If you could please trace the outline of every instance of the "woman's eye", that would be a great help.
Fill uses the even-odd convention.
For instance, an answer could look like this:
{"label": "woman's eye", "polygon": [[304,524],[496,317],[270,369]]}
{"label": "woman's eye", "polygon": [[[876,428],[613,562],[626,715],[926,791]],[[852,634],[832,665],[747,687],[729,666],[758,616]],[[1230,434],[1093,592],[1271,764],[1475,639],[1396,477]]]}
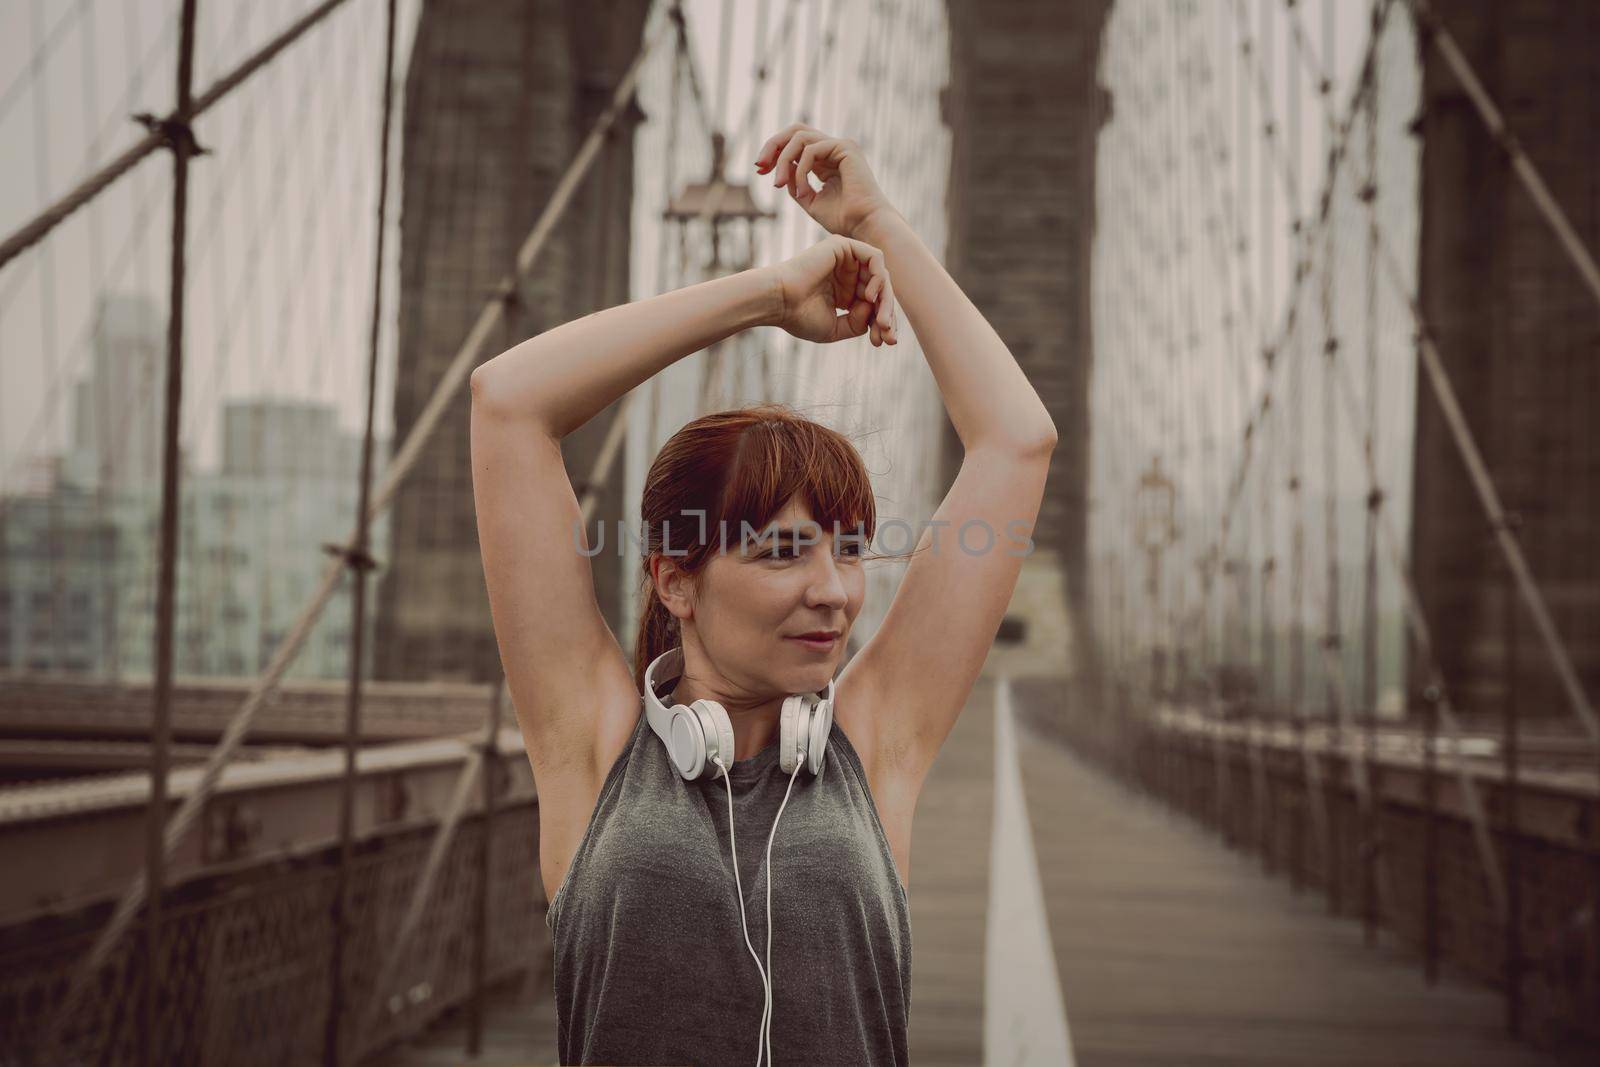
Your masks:
{"label": "woman's eye", "polygon": [[[763,554],[757,558],[766,559],[781,559],[785,560],[797,558],[799,554],[799,548],[793,544],[780,546]],[[863,546],[858,540],[842,543],[836,550],[836,555],[847,555],[853,557],[860,557],[863,552]]]}

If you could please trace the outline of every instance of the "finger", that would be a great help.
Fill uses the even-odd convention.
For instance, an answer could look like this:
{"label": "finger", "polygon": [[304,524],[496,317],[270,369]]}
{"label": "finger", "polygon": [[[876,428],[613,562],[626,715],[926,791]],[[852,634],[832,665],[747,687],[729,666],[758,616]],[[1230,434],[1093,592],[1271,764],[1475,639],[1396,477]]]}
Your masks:
{"label": "finger", "polygon": [[882,283],[877,293],[878,309],[874,316],[875,320],[886,331],[892,330],[895,323],[895,315],[896,307],[893,292],[892,281],[886,273],[881,275]]}
{"label": "finger", "polygon": [[794,135],[801,130],[810,128],[805,123],[796,122],[790,124],[767,140],[763,145],[755,161],[757,169],[764,172],[772,167],[780,150],[787,145]]}
{"label": "finger", "polygon": [[876,321],[877,305],[872,299],[862,299],[861,304],[863,315],[861,332],[867,335],[870,343],[876,348],[881,342],[881,335]]}
{"label": "finger", "polygon": [[846,308],[863,294],[863,289],[868,280],[865,264],[854,248],[846,243],[842,247],[844,253],[836,258],[834,278],[837,292],[846,295],[847,300],[839,305]]}
{"label": "finger", "polygon": [[829,161],[840,141],[836,138],[825,138],[810,142],[800,154],[795,175],[795,188],[797,197],[804,206],[815,194],[809,183],[809,177],[818,161]]}
{"label": "finger", "polygon": [[[857,254],[866,254],[865,265],[869,277],[868,288],[875,304],[881,304],[882,294],[889,281],[885,259],[881,251],[872,246],[857,242],[860,247]],[[874,320],[879,309],[875,308]]]}
{"label": "finger", "polygon": [[845,314],[836,319],[837,336],[842,339],[858,337],[868,331],[872,305],[865,301],[853,301]]}
{"label": "finger", "polygon": [[799,130],[778,156],[778,162],[773,167],[773,181],[780,186],[789,186],[789,195],[800,201],[800,185],[795,179],[795,164],[808,145],[823,135],[815,130]]}
{"label": "finger", "polygon": [[[819,132],[808,129],[801,129],[791,138],[778,157],[773,169],[774,187],[792,182],[792,168],[795,160],[809,143],[821,137]],[[791,195],[795,192],[791,184]]]}
{"label": "finger", "polygon": [[853,238],[843,238],[856,258],[869,265],[874,273],[888,274],[882,251],[875,246]]}
{"label": "finger", "polygon": [[878,321],[883,323],[886,340],[890,344],[896,344],[898,339],[897,327],[898,323],[898,312],[891,281],[885,275],[883,289],[880,295],[882,308]]}

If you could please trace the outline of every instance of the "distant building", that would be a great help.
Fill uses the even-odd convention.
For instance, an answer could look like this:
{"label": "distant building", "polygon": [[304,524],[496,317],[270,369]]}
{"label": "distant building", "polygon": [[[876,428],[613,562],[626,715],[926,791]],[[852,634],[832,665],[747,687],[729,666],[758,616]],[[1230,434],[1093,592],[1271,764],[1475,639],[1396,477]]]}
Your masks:
{"label": "distant building", "polygon": [[98,507],[92,495],[64,488],[58,492],[19,494],[0,501],[0,668],[23,671],[98,673],[114,658],[119,589],[116,570],[120,549],[118,524]]}
{"label": "distant building", "polygon": [[[361,439],[340,429],[332,405],[267,397],[228,403],[223,414],[223,469],[185,475],[179,497],[179,546],[174,639],[174,671],[181,675],[249,676],[264,669],[312,596],[331,557],[322,546],[343,541],[354,530]],[[160,480],[145,485],[130,467],[110,466],[126,475],[120,489],[88,488],[64,478],[0,501],[0,670],[76,673],[122,678],[153,675],[160,523]],[[347,675],[352,606],[347,572],[288,672],[290,677],[340,678]],[[387,556],[387,517],[373,524],[372,552],[381,562]],[[375,482],[387,460],[387,441],[375,442]],[[372,665],[374,614],[369,611],[364,660]],[[82,393],[100,395],[92,379]]]}
{"label": "distant building", "polygon": [[146,295],[114,294],[100,298],[92,341],[92,364],[84,379],[76,385],[73,399],[71,442],[63,464],[62,479],[80,488],[116,492],[136,492],[161,485],[165,382],[166,318],[160,307]]}
{"label": "distant building", "polygon": [[[330,557],[322,546],[343,542],[353,531],[359,488],[361,437],[341,430],[332,406],[312,402],[264,398],[230,403],[223,414],[223,465],[210,496],[215,512],[195,525],[198,534],[211,540],[196,548],[195,581],[222,602],[237,598],[246,612],[227,638],[231,654],[245,663],[244,674],[262,670],[312,595]],[[296,660],[291,677],[342,677],[347,674],[352,604],[348,571]],[[374,523],[370,534],[372,554],[386,567],[389,556],[389,517],[387,512]],[[375,631],[377,580],[369,581],[364,660],[371,670]],[[377,486],[388,463],[388,441],[374,442],[373,485]],[[230,560],[229,553],[243,553],[242,559]]]}

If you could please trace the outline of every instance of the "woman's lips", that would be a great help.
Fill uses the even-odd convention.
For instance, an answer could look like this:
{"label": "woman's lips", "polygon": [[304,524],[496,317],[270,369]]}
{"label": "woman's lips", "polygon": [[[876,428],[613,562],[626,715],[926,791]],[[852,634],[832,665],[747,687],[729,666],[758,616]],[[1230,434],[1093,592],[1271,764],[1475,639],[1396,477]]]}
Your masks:
{"label": "woman's lips", "polygon": [[837,638],[817,639],[802,637],[790,637],[786,638],[816,651],[827,651],[831,650]]}

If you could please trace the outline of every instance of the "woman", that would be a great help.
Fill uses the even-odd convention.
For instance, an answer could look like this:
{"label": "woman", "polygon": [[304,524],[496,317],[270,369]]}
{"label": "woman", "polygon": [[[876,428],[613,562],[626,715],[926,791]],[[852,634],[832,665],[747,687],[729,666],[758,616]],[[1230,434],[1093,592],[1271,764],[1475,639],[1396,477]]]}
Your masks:
{"label": "woman", "polygon": [[[1005,345],[881,191],[857,144],[796,123],[765,142],[754,166],[833,235],[782,263],[748,270],[586,316],[529,339],[480,366],[472,376],[471,456],[480,539],[494,626],[540,798],[540,864],[553,942],[562,1063],[740,1063],[777,1052],[786,1063],[906,1063],[911,947],[907,897],[913,812],[926,775],[971,691],[1013,590],[1042,496],[1056,432],[1047,411]],[[859,545],[876,530],[871,484],[849,440],[777,404],[715,413],[690,422],[663,446],[648,475],[642,500],[643,608],[632,670],[597,606],[579,506],[562,464],[560,439],[674,361],[749,327],[773,324],[814,343],[868,335],[874,348],[897,342],[896,294],[915,330],[965,454],[955,481],[921,537],[881,627],[833,680],[865,593]],[[724,710],[727,735],[707,729],[702,773],[691,779],[668,742],[647,728],[646,671],[664,710]],[[778,751],[792,708],[811,711],[816,748]],[[737,848],[736,828],[768,838],[763,851]],[[768,941],[765,965],[751,941]]]}

